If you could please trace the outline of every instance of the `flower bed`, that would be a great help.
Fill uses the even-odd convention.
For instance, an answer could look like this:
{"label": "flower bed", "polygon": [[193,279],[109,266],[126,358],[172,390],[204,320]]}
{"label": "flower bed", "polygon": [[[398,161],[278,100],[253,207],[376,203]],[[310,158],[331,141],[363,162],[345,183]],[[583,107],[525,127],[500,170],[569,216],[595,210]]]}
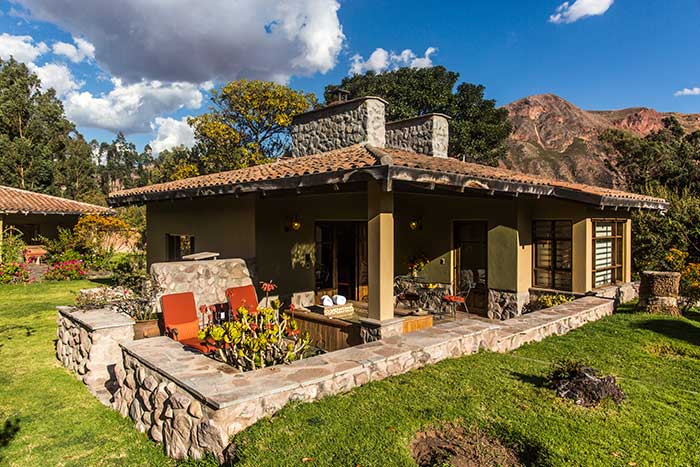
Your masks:
{"label": "flower bed", "polygon": [[[269,303],[270,307],[247,307],[243,306],[231,311],[230,320],[219,324],[210,324],[200,331],[198,337],[202,342],[215,349],[214,357],[242,371],[249,371],[280,364],[287,364],[305,357],[310,353],[310,339],[308,333],[302,333],[295,319],[289,314],[294,312],[293,305],[288,313],[281,311],[281,302],[277,300],[270,300],[269,295],[276,287],[273,283],[267,282],[260,285],[267,295],[265,303]],[[202,313],[207,312],[204,304]]]}
{"label": "flower bed", "polygon": [[0,263],[0,284],[10,284],[25,283],[30,281],[30,274],[26,264],[13,262],[11,263]]}
{"label": "flower bed", "polygon": [[69,280],[78,280],[83,278],[87,274],[83,261],[78,259],[79,260],[70,260],[54,263],[44,277],[47,280],[54,280],[58,281]]}

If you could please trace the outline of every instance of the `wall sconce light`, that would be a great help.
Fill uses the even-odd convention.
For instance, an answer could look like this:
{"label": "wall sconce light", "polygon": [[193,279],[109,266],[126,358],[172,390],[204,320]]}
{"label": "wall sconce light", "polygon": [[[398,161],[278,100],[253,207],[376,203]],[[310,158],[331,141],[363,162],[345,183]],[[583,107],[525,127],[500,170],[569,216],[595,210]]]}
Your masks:
{"label": "wall sconce light", "polygon": [[300,230],[302,226],[300,219],[296,216],[289,220],[288,224],[285,229],[287,231],[295,231],[295,232]]}
{"label": "wall sconce light", "polygon": [[409,226],[410,230],[415,231],[422,230],[422,219],[420,218],[414,218],[409,221]]}

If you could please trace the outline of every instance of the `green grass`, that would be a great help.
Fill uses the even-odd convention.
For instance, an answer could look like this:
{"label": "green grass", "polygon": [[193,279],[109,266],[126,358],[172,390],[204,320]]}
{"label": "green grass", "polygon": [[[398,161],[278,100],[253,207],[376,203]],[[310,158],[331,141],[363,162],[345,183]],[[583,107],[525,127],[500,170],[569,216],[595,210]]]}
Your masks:
{"label": "green grass", "polygon": [[[621,313],[560,337],[554,337],[507,354],[486,353],[448,361],[356,389],[348,394],[326,398],[314,404],[292,404],[270,419],[263,420],[234,438],[241,466],[415,466],[407,447],[416,430],[453,421],[478,427],[529,453],[537,465],[574,466],[695,466],[700,464],[696,435],[700,420],[700,315],[688,319]],[[8,418],[19,416],[20,430],[0,452],[0,466],[147,466],[174,465],[155,444],[134,430],[132,423],[98,403],[81,383],[59,366],[54,357],[55,305],[72,302],[73,293],[91,282],[37,284],[29,286],[0,286],[0,426]],[[583,409],[557,398],[541,384],[552,363],[564,357],[582,359],[606,373],[616,375],[628,399],[619,407],[608,403],[596,409]]]}
{"label": "green grass", "polygon": [[56,334],[56,305],[73,303],[75,292],[79,289],[96,285],[86,281],[57,283],[49,282],[24,286],[0,286],[0,392],[0,431],[7,419],[19,418],[19,430],[6,447],[0,449],[0,466],[170,466],[176,464],[164,455],[161,449],[135,430],[132,423],[99,403],[78,380],[59,365],[54,355],[54,341]]}
{"label": "green grass", "polygon": [[[622,313],[586,326],[561,337],[553,337],[508,354],[487,353],[446,361],[411,373],[361,387],[348,394],[286,408],[272,418],[260,422],[236,437],[241,466],[300,466],[302,458],[314,458],[303,465],[318,466],[414,466],[407,446],[417,430],[451,421],[479,427],[530,453],[536,465],[577,466],[698,466],[700,462],[696,436],[700,420],[700,359],[696,358],[700,347],[700,325],[696,314],[695,320],[636,314]],[[584,409],[558,398],[541,385],[553,362],[565,357],[582,359],[606,373],[616,375],[627,397],[621,407],[608,403],[595,409]]]}

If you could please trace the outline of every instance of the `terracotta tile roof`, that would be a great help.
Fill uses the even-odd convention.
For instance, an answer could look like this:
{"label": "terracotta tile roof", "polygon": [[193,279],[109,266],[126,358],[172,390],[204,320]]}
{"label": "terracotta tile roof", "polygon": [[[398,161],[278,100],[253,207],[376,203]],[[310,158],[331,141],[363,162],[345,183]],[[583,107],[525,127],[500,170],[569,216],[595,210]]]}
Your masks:
{"label": "terracotta tile roof", "polygon": [[111,209],[91,204],[79,202],[67,199],[5,186],[0,186],[0,213],[5,214],[21,213],[22,214],[72,214],[109,213],[113,212]]}
{"label": "terracotta tile roof", "polygon": [[440,172],[444,172],[500,181],[512,182],[536,186],[560,188],[583,193],[614,198],[647,201],[655,203],[665,203],[664,199],[602,187],[562,181],[518,172],[498,167],[493,167],[472,163],[467,163],[451,158],[437,158],[399,150],[384,148],[379,151],[389,154],[392,158],[394,166],[399,166]]}
{"label": "terracotta tile roof", "polygon": [[617,190],[581,184],[565,182],[499,168],[464,162],[451,158],[440,158],[399,150],[358,145],[323,153],[284,160],[264,165],[208,175],[116,192],[110,195],[110,205],[134,204],[153,199],[161,199],[179,192],[188,192],[189,197],[216,193],[216,188],[228,188],[218,193],[232,192],[231,188],[259,182],[263,183],[297,178],[317,174],[334,174],[360,169],[387,168],[387,176],[397,180],[408,180],[410,176],[420,180],[433,178],[436,184],[454,184],[458,181],[449,179],[449,175],[460,176],[459,183],[465,183],[464,177],[473,178],[474,184],[466,187],[501,192],[512,190],[508,184],[515,186],[514,191],[574,199],[574,195],[579,194],[594,198],[595,204],[632,206],[656,209],[665,208],[666,200]]}
{"label": "terracotta tile roof", "polygon": [[376,159],[364,146],[355,145],[349,147],[323,153],[295,158],[285,159],[268,164],[174,181],[121,191],[110,194],[110,200],[136,195],[169,192],[173,191],[234,185],[244,183],[280,179],[307,175],[341,171],[372,166],[377,163]]}

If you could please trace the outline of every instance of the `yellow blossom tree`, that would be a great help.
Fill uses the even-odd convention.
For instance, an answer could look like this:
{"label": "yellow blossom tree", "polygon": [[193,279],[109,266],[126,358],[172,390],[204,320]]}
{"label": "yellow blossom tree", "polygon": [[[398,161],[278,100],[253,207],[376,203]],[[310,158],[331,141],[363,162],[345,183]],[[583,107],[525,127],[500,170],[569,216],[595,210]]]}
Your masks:
{"label": "yellow blossom tree", "polygon": [[211,105],[208,113],[190,118],[187,122],[194,128],[196,141],[195,151],[205,172],[235,169],[264,163],[281,156],[289,149],[289,126],[294,115],[307,111],[317,103],[313,94],[296,91],[286,86],[270,82],[251,80],[236,80],[211,91]]}

